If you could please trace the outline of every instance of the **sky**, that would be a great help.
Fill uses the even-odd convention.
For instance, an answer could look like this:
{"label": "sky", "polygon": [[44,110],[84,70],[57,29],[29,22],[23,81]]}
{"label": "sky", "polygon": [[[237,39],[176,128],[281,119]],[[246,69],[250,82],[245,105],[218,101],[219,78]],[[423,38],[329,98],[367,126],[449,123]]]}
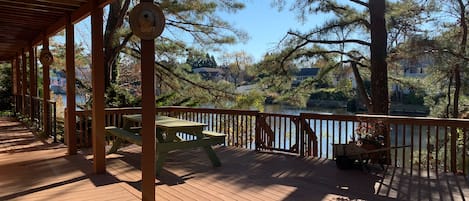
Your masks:
{"label": "sky", "polygon": [[[288,6],[281,11],[276,7],[272,7],[272,0],[244,0],[245,8],[237,13],[218,13],[222,19],[226,20],[236,28],[242,30],[248,34],[249,38],[245,43],[240,43],[233,45],[226,45],[221,48],[226,52],[231,53],[241,51],[245,52],[252,56],[255,62],[260,61],[265,53],[275,49],[279,42],[286,34],[290,30],[307,31],[321,24],[324,20],[324,15],[316,17],[311,17],[303,24],[298,20],[295,12],[289,10]],[[82,33],[90,33],[90,20],[89,17],[76,25],[76,29],[80,30],[75,32],[76,43],[81,43],[86,46],[85,49],[90,48],[92,44],[88,44],[91,40],[89,35],[85,35]],[[223,53],[209,52],[217,58],[217,62],[221,60],[220,58]],[[63,36],[62,38],[57,40],[63,40]]]}
{"label": "sky", "polygon": [[265,53],[276,48],[277,45],[290,29],[304,31],[309,30],[321,24],[324,20],[324,16],[320,16],[307,20],[304,24],[298,21],[295,12],[290,11],[288,6],[281,11],[276,7],[271,7],[272,0],[247,0],[245,3],[246,7],[242,10],[234,14],[221,14],[220,16],[238,28],[248,33],[249,39],[246,43],[242,43],[225,47],[228,50],[233,52],[238,51],[244,51],[253,56],[254,61],[260,61]]}

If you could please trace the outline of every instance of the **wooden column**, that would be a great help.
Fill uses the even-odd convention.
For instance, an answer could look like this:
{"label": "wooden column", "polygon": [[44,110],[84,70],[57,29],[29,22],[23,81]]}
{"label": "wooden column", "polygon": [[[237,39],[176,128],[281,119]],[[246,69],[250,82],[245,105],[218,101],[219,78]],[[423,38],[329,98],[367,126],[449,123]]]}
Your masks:
{"label": "wooden column", "polygon": [[76,154],[77,150],[76,143],[76,118],[75,111],[76,105],[75,96],[75,64],[74,41],[74,26],[71,21],[71,17],[67,15],[66,24],[66,93],[67,105],[66,110],[67,116],[66,120],[67,126],[66,133],[67,139],[66,137],[68,148],[68,154],[72,155]]}
{"label": "wooden column", "polygon": [[[16,80],[16,88],[17,86],[16,94],[18,98],[22,91],[21,84],[21,76],[22,76],[20,68],[20,61],[18,53],[16,53],[15,60],[15,66],[17,75]],[[14,112],[19,113],[21,110],[22,104],[22,100],[18,99],[15,100],[17,100],[16,104],[16,111]]]}
{"label": "wooden column", "polygon": [[95,173],[100,174],[106,172],[105,161],[105,144],[104,140],[105,128],[104,102],[105,102],[104,98],[105,88],[104,84],[105,76],[105,72],[103,46],[104,48],[103,39],[103,9],[98,6],[98,0],[93,0],[93,9],[91,14],[92,38],[92,94],[93,98],[92,111],[92,124],[93,146],[93,153],[94,159],[93,164]]}
{"label": "wooden column", "polygon": [[17,98],[16,100],[17,88],[16,84],[17,74],[15,64],[15,58],[12,58],[10,61],[12,76],[12,92],[13,96],[11,100],[15,105],[15,107],[13,108],[11,108],[15,116],[16,114]]}
{"label": "wooden column", "polygon": [[[43,64],[43,73],[42,71],[43,79],[43,122],[44,130],[48,136],[52,133],[49,132],[50,128],[49,115],[50,117],[50,109],[48,103],[50,99],[50,73],[49,75],[50,66],[47,64]],[[43,45],[42,49],[44,50],[48,50],[49,48],[49,38],[45,36],[44,35],[43,41]]]}
{"label": "wooden column", "polygon": [[154,76],[155,72],[154,67],[154,62],[155,58],[154,53],[154,40],[141,40],[142,52],[141,60],[142,94],[142,143],[142,157],[141,161],[142,173],[142,196],[143,200],[155,200],[155,118],[156,112],[155,97]]}
{"label": "wooden column", "polygon": [[26,97],[28,85],[27,77],[26,60],[26,55],[24,49],[23,47],[21,55],[22,59],[22,96],[22,114],[25,115],[26,113]]}
{"label": "wooden column", "polygon": [[[15,58],[12,58],[10,62],[11,66],[12,78],[12,94],[15,95],[17,94],[17,87],[16,83],[17,75],[15,63]],[[16,100],[15,98],[14,102]]]}
{"label": "wooden column", "polygon": [[[155,96],[155,84],[154,80],[155,70],[154,66],[155,58],[155,47],[154,40],[145,40],[141,39],[141,76],[142,82],[141,86],[142,92],[142,131],[141,129],[142,137],[142,156],[141,160],[142,176],[142,200],[147,201],[151,201],[155,200],[155,147],[155,117],[156,113]],[[143,0],[140,2],[153,2],[153,0]]]}
{"label": "wooden column", "polygon": [[30,46],[29,49],[29,63],[29,90],[30,100],[29,99],[30,108],[29,106],[30,119],[32,123],[36,114],[34,114],[36,105],[34,104],[34,100],[33,98],[37,96],[37,89],[34,81],[36,76],[35,67],[35,54],[33,46]]}

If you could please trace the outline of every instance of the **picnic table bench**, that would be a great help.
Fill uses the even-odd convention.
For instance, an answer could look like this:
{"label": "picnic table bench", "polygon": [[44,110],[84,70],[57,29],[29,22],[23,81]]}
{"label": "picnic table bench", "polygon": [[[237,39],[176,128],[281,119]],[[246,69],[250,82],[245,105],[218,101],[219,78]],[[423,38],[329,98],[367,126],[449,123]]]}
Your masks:
{"label": "picnic table bench", "polygon": [[[214,167],[220,166],[221,162],[211,146],[225,143],[225,134],[212,131],[203,130],[204,124],[170,117],[158,116],[155,121],[156,129],[156,141],[157,145],[156,152],[156,174],[158,175],[161,171],[164,162],[169,152],[173,150],[194,148],[198,147],[202,147],[208,156]],[[140,136],[138,126],[136,127],[133,125],[141,123],[141,115],[124,115],[124,128],[119,128],[112,126],[106,128],[106,133],[109,135],[115,136],[116,138],[109,152],[112,153],[116,152],[122,144],[125,141],[142,146],[142,137]],[[196,140],[184,140],[175,135],[178,133],[184,133],[196,136]]]}

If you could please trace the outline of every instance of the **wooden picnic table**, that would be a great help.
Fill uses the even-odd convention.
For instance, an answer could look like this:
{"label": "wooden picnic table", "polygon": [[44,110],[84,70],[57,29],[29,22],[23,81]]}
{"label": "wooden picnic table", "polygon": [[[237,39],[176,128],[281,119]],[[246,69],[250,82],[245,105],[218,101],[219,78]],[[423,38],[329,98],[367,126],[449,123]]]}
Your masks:
{"label": "wooden picnic table", "polygon": [[[203,132],[204,128],[206,124],[165,116],[156,116],[155,120],[157,145],[156,156],[156,175],[160,172],[169,151],[180,149],[184,149],[202,147],[205,151],[214,167],[221,166],[221,162],[215,152],[210,145],[223,144],[225,136],[211,136]],[[141,114],[135,114],[131,115],[123,115],[124,123],[124,130],[126,130],[134,132],[140,130],[134,125],[140,125],[142,121],[142,117]],[[195,136],[196,140],[184,140],[177,136],[177,133],[183,133]]]}

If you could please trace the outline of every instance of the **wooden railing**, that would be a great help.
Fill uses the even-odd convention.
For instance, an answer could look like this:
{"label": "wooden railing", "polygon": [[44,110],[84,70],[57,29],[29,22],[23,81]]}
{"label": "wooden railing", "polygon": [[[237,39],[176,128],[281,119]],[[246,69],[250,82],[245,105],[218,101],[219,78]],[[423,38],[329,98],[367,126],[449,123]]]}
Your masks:
{"label": "wooden railing", "polygon": [[[332,144],[337,143],[347,143],[353,138],[357,138],[355,130],[360,125],[379,121],[386,125],[389,135],[386,144],[393,147],[407,146],[402,148],[390,149],[389,154],[391,164],[395,166],[409,168],[421,171],[425,169],[428,174],[432,172],[450,171],[467,174],[469,163],[467,159],[468,153],[468,140],[469,120],[453,119],[422,118],[366,115],[336,115],[305,113],[294,115],[263,113],[257,111],[175,107],[161,107],[156,110],[160,114],[203,123],[208,125],[206,129],[227,134],[225,145],[265,151],[269,151],[293,154],[301,156],[310,156],[333,159]],[[91,146],[91,111],[77,111],[77,132],[80,146]],[[122,115],[141,113],[141,108],[105,109],[106,125],[122,126]]]}
{"label": "wooden railing", "polygon": [[46,100],[48,105],[49,112],[47,117],[48,121],[47,120],[48,125],[46,126],[43,117],[44,113],[43,107],[44,99],[37,97],[30,97],[29,95],[25,95],[23,101],[23,96],[19,95],[15,95],[14,98],[15,104],[14,109],[16,114],[21,114],[28,119],[28,123],[38,131],[42,132],[53,138],[54,142],[57,142],[57,129],[56,102],[50,100]]}
{"label": "wooden railing", "polygon": [[[433,171],[437,172],[442,171],[458,172],[467,174],[469,162],[466,158],[468,154],[468,139],[469,120],[406,117],[367,115],[332,115],[304,113],[300,115],[302,120],[306,122],[317,137],[319,142],[318,147],[319,152],[317,157],[328,158],[332,158],[332,144],[337,143],[347,143],[351,139],[357,137],[355,133],[356,128],[361,124],[367,124],[371,122],[381,122],[386,126],[389,133],[389,137],[386,141],[389,146],[402,148],[391,149],[389,153],[393,165],[399,167],[410,167],[411,169],[424,170],[429,174]],[[308,151],[307,155],[314,155]]]}

